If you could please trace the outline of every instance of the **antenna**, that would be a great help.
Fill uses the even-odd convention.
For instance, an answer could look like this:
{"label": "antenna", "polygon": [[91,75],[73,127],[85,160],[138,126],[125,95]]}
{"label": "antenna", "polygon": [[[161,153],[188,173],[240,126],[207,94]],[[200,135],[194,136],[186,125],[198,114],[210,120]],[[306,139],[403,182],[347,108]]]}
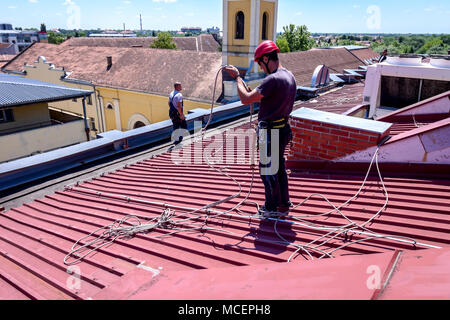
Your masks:
{"label": "antenna", "polygon": [[142,16],[140,13],[140,26],[141,34],[143,31],[142,20]]}

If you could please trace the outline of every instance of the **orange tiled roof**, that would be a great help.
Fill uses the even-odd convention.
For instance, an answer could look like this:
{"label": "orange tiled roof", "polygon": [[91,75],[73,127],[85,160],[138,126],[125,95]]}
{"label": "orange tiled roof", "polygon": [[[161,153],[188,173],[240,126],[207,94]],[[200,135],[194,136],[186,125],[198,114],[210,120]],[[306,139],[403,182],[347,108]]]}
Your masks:
{"label": "orange tiled roof", "polygon": [[356,69],[363,63],[345,48],[338,48],[336,49],[318,49],[306,51],[287,53],[280,54],[280,60],[283,66],[293,73],[299,86],[310,86],[313,73],[318,65],[325,65],[330,68],[330,73],[343,73],[343,69]]}
{"label": "orange tiled roof", "polygon": [[[220,53],[154,49],[75,46],[63,46],[41,43],[36,43],[13,61],[2,67],[7,70],[22,71],[24,64],[33,64],[39,56],[44,56],[48,62],[59,68],[64,68],[70,74],[69,78],[87,81],[93,84],[142,92],[168,95],[173,89],[173,82],[178,81],[183,83],[185,97],[202,101],[210,102],[214,84],[212,80],[222,64],[222,58]],[[107,71],[107,55],[112,57],[113,65],[111,69]],[[221,96],[219,91],[216,96]]]}

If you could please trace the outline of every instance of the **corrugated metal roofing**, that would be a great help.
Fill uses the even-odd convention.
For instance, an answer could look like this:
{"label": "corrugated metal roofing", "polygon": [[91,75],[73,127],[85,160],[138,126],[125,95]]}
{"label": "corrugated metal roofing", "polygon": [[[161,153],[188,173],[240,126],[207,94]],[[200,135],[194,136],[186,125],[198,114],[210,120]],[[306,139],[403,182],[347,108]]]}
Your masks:
{"label": "corrugated metal roofing", "polygon": [[[329,227],[346,224],[347,220],[337,213],[320,216],[331,210],[330,204],[319,198],[313,198],[294,212],[295,216],[307,216],[302,223],[290,217],[284,221],[262,220],[253,216],[256,211],[253,201],[262,204],[264,200],[264,189],[259,177],[255,178],[253,189],[246,204],[227,215],[215,216],[211,210],[208,217],[184,213],[182,209],[176,210],[179,215],[174,223],[190,217],[195,225],[187,225],[184,232],[174,233],[172,228],[158,228],[131,238],[121,238],[99,250],[68,270],[63,261],[75,242],[96,230],[128,215],[137,216],[143,220],[159,218],[169,205],[195,209],[237,193],[240,189],[232,180],[213,170],[204,162],[193,165],[174,164],[170,152],[66,189],[0,215],[0,297],[48,299],[85,299],[100,296],[104,290],[118,286],[123,289],[115,298],[124,297],[143,276],[138,270],[144,270],[149,279],[180,271],[187,271],[264,265],[285,262],[292,256],[294,264],[302,265],[310,259],[307,254],[295,254],[297,247],[281,241],[277,233],[291,244],[304,245],[315,241],[318,245],[327,231],[314,229],[305,224],[318,224]],[[450,244],[450,180],[393,178],[386,177],[384,182],[389,193],[388,207],[366,227],[374,232],[399,238],[408,237],[428,246],[442,247]],[[361,172],[361,176],[353,176],[306,173],[291,173],[290,188],[293,202],[298,203],[314,193],[321,193],[336,205],[342,204],[357,192],[366,173]],[[385,238],[377,238],[357,243],[350,242],[363,239],[364,235],[342,235],[317,248],[326,251],[349,245],[335,252],[335,256],[383,253],[399,249],[404,250],[424,249],[423,245],[407,243]],[[350,219],[359,223],[366,221],[384,206],[386,199],[378,179],[370,178],[363,192],[340,211]],[[231,209],[246,197],[252,181],[252,172],[248,164],[226,164],[226,173],[243,185],[241,195],[212,209],[224,212]],[[234,151],[241,157],[250,153],[247,146]],[[312,256],[317,260],[321,252],[311,251]],[[204,147],[214,143],[214,139],[204,143]],[[199,224],[205,227],[199,230],[194,229]]]}
{"label": "corrugated metal roofing", "polygon": [[39,81],[33,80],[19,76],[4,74],[0,74],[0,107],[10,107],[34,103],[47,102],[51,101],[78,98],[91,94],[92,92],[85,90],[81,90],[72,88]]}

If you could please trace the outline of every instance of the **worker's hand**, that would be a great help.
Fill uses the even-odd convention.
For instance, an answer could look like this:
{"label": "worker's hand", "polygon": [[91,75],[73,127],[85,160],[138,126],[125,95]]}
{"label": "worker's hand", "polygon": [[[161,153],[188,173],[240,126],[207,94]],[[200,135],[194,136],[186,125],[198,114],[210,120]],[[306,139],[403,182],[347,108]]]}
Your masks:
{"label": "worker's hand", "polygon": [[232,66],[227,66],[225,69],[229,74],[232,78],[236,79],[240,74],[238,69],[236,67]]}
{"label": "worker's hand", "polygon": [[184,114],[181,114],[180,119],[183,121],[187,120],[186,119]]}

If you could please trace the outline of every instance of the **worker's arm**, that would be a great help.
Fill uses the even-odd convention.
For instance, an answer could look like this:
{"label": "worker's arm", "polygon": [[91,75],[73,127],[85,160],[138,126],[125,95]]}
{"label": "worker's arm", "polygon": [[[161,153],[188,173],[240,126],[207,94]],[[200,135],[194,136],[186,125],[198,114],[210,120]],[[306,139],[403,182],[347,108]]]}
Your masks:
{"label": "worker's arm", "polygon": [[234,67],[231,66],[226,68],[231,77],[235,78],[237,82],[237,87],[239,96],[243,105],[249,105],[256,102],[260,102],[263,97],[259,91],[255,89],[255,90],[251,91],[247,91],[247,89],[242,78],[238,75],[240,75],[238,70]]}
{"label": "worker's arm", "polygon": [[259,91],[255,89],[255,90],[251,91],[247,91],[247,89],[243,82],[243,79],[240,77],[237,78],[237,83],[238,91],[242,104],[247,105],[249,105],[256,102],[260,102],[263,97]]}
{"label": "worker's arm", "polygon": [[178,102],[177,106],[178,112],[180,116],[180,119],[184,121],[185,119],[185,117],[182,110],[182,103],[180,102]]}

